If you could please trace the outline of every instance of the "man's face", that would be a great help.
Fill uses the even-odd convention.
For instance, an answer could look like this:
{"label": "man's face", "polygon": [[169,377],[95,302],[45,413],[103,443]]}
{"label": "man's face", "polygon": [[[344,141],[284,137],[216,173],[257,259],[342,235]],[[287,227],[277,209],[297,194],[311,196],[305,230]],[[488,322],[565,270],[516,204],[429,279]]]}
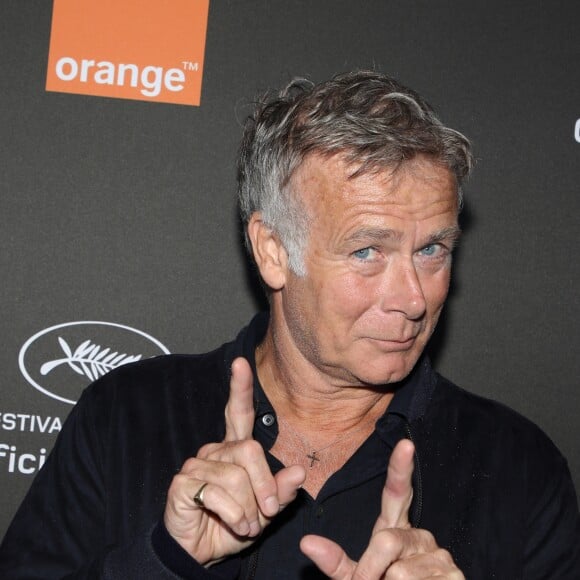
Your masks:
{"label": "man's face", "polygon": [[294,174],[291,184],[293,192],[300,196],[310,218],[311,227],[304,257],[306,276],[299,277],[289,272],[285,285],[278,297],[282,321],[296,355],[302,357],[338,385],[378,385],[403,379],[413,368],[435,327],[448,292],[451,264],[451,252],[459,232],[457,221],[457,186],[450,171],[422,157],[406,162],[395,172],[386,171],[349,178],[355,168],[346,165],[338,155],[327,160],[311,154]]}

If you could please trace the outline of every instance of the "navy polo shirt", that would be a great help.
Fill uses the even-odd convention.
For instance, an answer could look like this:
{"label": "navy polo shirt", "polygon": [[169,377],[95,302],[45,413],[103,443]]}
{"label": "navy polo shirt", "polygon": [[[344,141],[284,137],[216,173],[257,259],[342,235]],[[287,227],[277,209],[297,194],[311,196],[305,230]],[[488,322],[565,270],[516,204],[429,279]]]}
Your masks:
{"label": "navy polo shirt", "polygon": [[[385,413],[376,423],[375,429],[344,466],[330,477],[314,499],[302,488],[295,499],[275,518],[253,545],[238,555],[206,569],[194,562],[176,543],[170,551],[172,540],[160,525],[154,532],[153,543],[155,550],[167,566],[184,578],[251,578],[257,580],[310,580],[326,578],[300,550],[299,543],[302,537],[308,534],[317,534],[333,540],[343,547],[351,559],[358,560],[369,544],[371,532],[380,513],[381,497],[391,451],[400,439],[412,436],[406,424],[423,414],[437,379],[426,357],[422,357],[405,381],[392,386],[395,390],[394,396]],[[278,436],[278,424],[275,411],[258,381],[255,363],[255,350],[266,332],[268,316],[258,316],[238,339],[242,339],[241,351],[250,364],[254,375],[255,420],[253,436],[264,448],[267,461],[274,474],[285,466],[269,452]],[[415,492],[410,515],[411,524],[418,525],[420,503]],[[414,472],[414,487],[420,475]]]}

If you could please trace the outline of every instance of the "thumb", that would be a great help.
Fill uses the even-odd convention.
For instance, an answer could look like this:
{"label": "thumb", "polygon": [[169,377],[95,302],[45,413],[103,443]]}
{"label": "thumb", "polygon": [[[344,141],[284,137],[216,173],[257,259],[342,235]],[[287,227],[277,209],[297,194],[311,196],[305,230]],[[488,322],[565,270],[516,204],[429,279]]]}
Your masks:
{"label": "thumb", "polygon": [[279,503],[281,507],[285,506],[295,499],[298,491],[303,484],[306,478],[306,471],[303,466],[295,465],[283,469],[276,473],[275,478],[277,486],[277,494]]}
{"label": "thumb", "polygon": [[351,560],[340,546],[334,542],[324,537],[313,535],[307,535],[302,538],[300,545],[301,550],[307,557],[311,559],[322,572],[332,580],[351,580],[357,564]]}

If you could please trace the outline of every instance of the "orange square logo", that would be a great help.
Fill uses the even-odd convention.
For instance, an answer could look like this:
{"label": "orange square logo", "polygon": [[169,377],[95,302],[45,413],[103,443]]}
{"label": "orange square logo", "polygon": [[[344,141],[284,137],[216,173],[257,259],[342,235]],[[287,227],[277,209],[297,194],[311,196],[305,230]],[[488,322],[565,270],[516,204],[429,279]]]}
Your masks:
{"label": "orange square logo", "polygon": [[54,0],[46,90],[60,92],[190,105],[199,105],[200,101],[209,4],[208,0]]}

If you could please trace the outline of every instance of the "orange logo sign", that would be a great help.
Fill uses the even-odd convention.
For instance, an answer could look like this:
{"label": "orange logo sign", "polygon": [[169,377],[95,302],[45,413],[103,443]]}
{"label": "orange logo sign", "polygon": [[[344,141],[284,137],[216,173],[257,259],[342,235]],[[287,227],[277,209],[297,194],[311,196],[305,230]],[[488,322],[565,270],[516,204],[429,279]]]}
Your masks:
{"label": "orange logo sign", "polygon": [[209,0],[54,0],[46,90],[51,91],[192,105],[199,105],[200,100]]}

